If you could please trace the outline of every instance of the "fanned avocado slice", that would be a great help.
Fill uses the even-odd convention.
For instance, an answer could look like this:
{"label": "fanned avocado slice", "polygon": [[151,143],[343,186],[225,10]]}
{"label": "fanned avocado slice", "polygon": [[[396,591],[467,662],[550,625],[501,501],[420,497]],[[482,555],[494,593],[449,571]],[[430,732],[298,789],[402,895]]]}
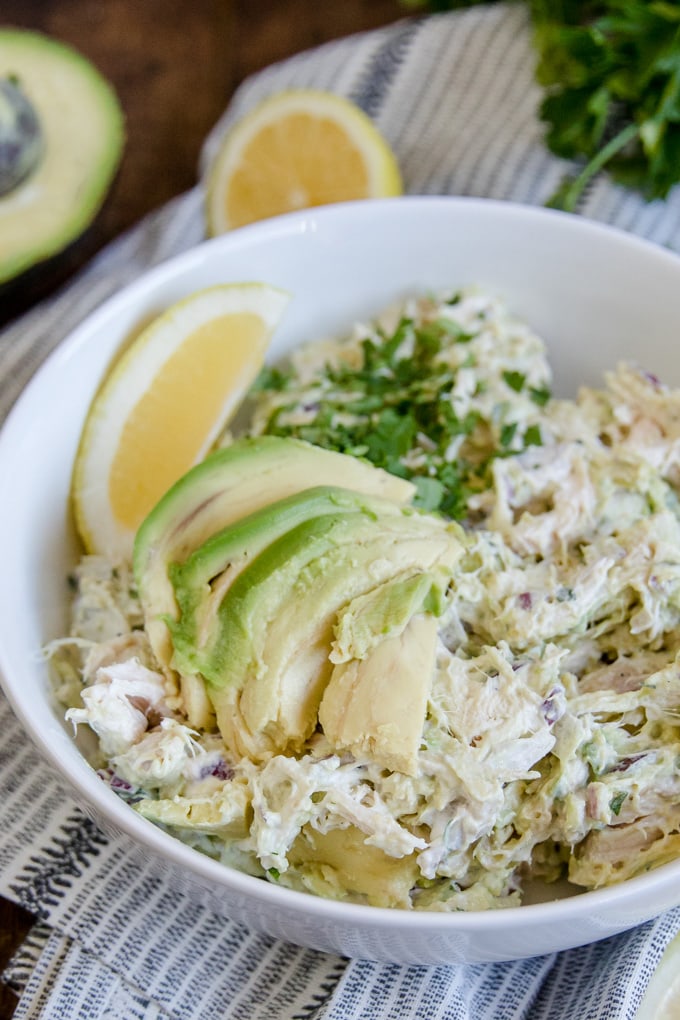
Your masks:
{"label": "fanned avocado slice", "polygon": [[435,665],[438,635],[436,617],[428,613],[415,613],[402,631],[386,637],[369,650],[365,656],[338,663],[334,667],[319,707],[319,721],[332,746],[337,750],[349,750],[356,758],[366,758],[390,770],[417,776],[418,754]]}
{"label": "fanned avocado slice", "polygon": [[170,564],[183,564],[196,549],[218,532],[247,516],[282,499],[317,486],[332,485],[406,504],[416,491],[411,483],[349,456],[317,447],[299,440],[269,436],[240,440],[212,454],[182,477],[157,504],[138,530],[134,548],[134,571],[145,616],[146,629],[156,657],[166,667],[170,668],[173,652],[166,620],[178,619],[179,610],[169,572]]}
{"label": "fanned avocado slice", "polygon": [[174,664],[183,674],[196,671],[196,661],[205,643],[211,640],[217,612],[228,590],[242,571],[273,542],[305,522],[326,515],[364,512],[370,515],[396,515],[402,512],[396,503],[333,486],[318,486],[293,495],[262,508],[219,531],[195,550],[184,563],[170,564],[169,573],[180,612],[178,621],[168,620],[174,648]]}
{"label": "fanned avocado slice", "polygon": [[14,28],[0,29],[0,285],[10,281],[38,263],[64,250],[86,230],[100,209],[118,167],[124,145],[124,120],[121,107],[111,86],[88,60],[64,43],[38,33]]}
{"label": "fanned avocado slice", "polygon": [[330,657],[334,626],[339,612],[345,605],[399,575],[414,571],[442,571],[450,577],[463,548],[458,527],[408,512],[387,516],[361,512],[321,515],[292,529],[268,546],[236,579],[227,591],[212,621],[211,633],[192,665],[204,678],[226,746],[255,759],[264,754],[300,747],[316,725],[319,704],[333,665]]}

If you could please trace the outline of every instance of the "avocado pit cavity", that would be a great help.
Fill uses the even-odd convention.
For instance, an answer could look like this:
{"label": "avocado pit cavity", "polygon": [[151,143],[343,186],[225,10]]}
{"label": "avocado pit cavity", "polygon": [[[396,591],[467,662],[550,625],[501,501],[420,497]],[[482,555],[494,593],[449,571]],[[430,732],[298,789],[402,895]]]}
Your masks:
{"label": "avocado pit cavity", "polygon": [[21,87],[19,80],[14,76],[0,77],[0,197],[11,193],[34,172],[41,162],[44,149],[44,137],[40,121],[35,109]]}

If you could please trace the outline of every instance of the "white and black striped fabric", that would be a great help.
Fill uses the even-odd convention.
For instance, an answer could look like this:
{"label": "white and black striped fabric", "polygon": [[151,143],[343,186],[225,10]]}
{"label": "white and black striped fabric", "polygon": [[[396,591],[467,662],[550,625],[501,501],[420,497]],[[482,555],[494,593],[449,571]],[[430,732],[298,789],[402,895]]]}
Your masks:
{"label": "white and black striped fabric", "polygon": [[[31,746],[4,699],[0,695],[0,894],[21,904],[37,918],[35,927],[8,967],[3,978],[21,994],[15,1020],[190,1020],[228,1017],[237,1020],[375,1020],[406,1017],[427,1020],[557,1020],[577,1015],[580,1020],[631,1020],[664,948],[680,928],[680,909],[621,936],[564,953],[512,963],[431,968],[402,967],[347,960],[299,948],[255,934],[196,905],[152,877],[124,838],[107,838],[94,826]],[[221,134],[263,96],[283,88],[308,86],[335,91],[354,99],[373,119],[395,149],[408,193],[482,196],[542,205],[558,184],[566,167],[546,151],[536,111],[541,96],[533,79],[534,57],[524,5],[497,5],[397,22],[388,28],[335,42],[267,69],[243,84],[206,142],[200,173],[204,172]],[[0,420],[46,355],[90,310],[145,269],[198,243],[203,237],[202,188],[197,187],[154,214],[104,252],[66,290],[33,310],[0,335]],[[680,188],[665,202],[649,203],[601,178],[588,189],[579,213],[619,226],[680,251]]]}

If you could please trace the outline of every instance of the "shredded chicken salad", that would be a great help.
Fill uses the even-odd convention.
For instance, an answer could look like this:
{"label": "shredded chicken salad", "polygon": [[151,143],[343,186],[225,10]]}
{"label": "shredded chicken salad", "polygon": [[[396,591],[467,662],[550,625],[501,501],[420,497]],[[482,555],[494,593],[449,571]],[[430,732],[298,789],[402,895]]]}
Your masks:
{"label": "shredded chicken salad", "polygon": [[[298,350],[289,365],[264,370],[250,397],[249,434],[288,437],[360,458],[413,483],[415,514],[454,522],[461,553],[450,565],[434,611],[408,589],[415,610],[396,623],[373,666],[372,699],[406,696],[385,681],[408,662],[429,662],[405,678],[423,697],[411,756],[403,752],[403,735],[384,728],[376,739],[352,740],[322,714],[301,743],[239,754],[211,718],[197,726],[176,679],[151,650],[132,566],[86,555],[72,572],[71,634],[49,646],[60,700],[72,725],[93,731],[98,749],[90,757],[101,778],[138,813],[209,856],[266,880],[323,896],[398,908],[452,911],[519,905],[527,881],[566,879],[576,888],[595,888],[624,880],[680,855],[680,393],[634,365],[623,364],[607,375],[601,389],[583,388],[573,401],[551,397],[551,371],[542,341],[495,297],[469,292],[414,298],[342,339],[312,343]],[[354,597],[349,614],[336,619],[332,662],[342,662],[339,647],[360,641],[362,604]],[[432,658],[414,660],[410,651],[431,639],[416,628],[431,619]]]}

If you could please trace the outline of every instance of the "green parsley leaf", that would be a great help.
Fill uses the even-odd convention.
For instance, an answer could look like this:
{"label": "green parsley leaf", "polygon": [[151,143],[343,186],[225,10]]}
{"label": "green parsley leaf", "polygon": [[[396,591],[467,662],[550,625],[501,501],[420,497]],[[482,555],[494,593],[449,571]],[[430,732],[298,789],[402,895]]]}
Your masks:
{"label": "green parsley leaf", "polygon": [[411,414],[401,414],[391,408],[386,408],[378,417],[374,428],[365,439],[369,458],[375,463],[387,466],[407,454],[412,447],[416,429],[416,424]]}
{"label": "green parsley leaf", "polygon": [[521,392],[525,384],[526,378],[525,374],[518,371],[509,370],[503,372],[502,375],[504,381],[510,388],[516,392]]}
{"label": "green parsley leaf", "polygon": [[542,435],[538,424],[533,424],[526,429],[524,435],[524,446],[527,447],[534,445],[539,446],[543,445]]}
{"label": "green parsley leaf", "polygon": [[416,494],[413,500],[413,505],[423,510],[432,511],[437,510],[440,506],[445,492],[445,488],[442,482],[436,478],[421,476],[417,476],[412,479],[416,487]]}
{"label": "green parsley leaf", "polygon": [[260,371],[251,388],[251,393],[260,393],[268,390],[278,392],[285,390],[290,383],[293,375],[292,370],[285,370],[278,367],[264,366]]}
{"label": "green parsley leaf", "polygon": [[511,444],[517,431],[518,425],[516,421],[503,425],[500,435],[500,446],[507,449]]}
{"label": "green parsley leaf", "polygon": [[612,797],[609,803],[610,809],[614,815],[618,816],[624,802],[628,795],[626,792],[619,792]]}
{"label": "green parsley leaf", "polygon": [[615,180],[641,191],[649,199],[665,197],[672,186],[680,180],[680,164],[675,160],[680,151],[680,22],[677,4],[650,2],[643,0],[606,0],[555,4],[550,0],[529,0],[534,24],[534,40],[539,55],[537,78],[547,91],[540,110],[547,127],[546,141],[550,149],[563,158],[584,160],[583,170],[562,186],[549,204],[574,211],[588,182],[605,167]]}
{"label": "green parsley leaf", "polygon": [[551,398],[551,391],[547,388],[537,388],[531,387],[529,393],[532,401],[540,407],[545,406]]}

